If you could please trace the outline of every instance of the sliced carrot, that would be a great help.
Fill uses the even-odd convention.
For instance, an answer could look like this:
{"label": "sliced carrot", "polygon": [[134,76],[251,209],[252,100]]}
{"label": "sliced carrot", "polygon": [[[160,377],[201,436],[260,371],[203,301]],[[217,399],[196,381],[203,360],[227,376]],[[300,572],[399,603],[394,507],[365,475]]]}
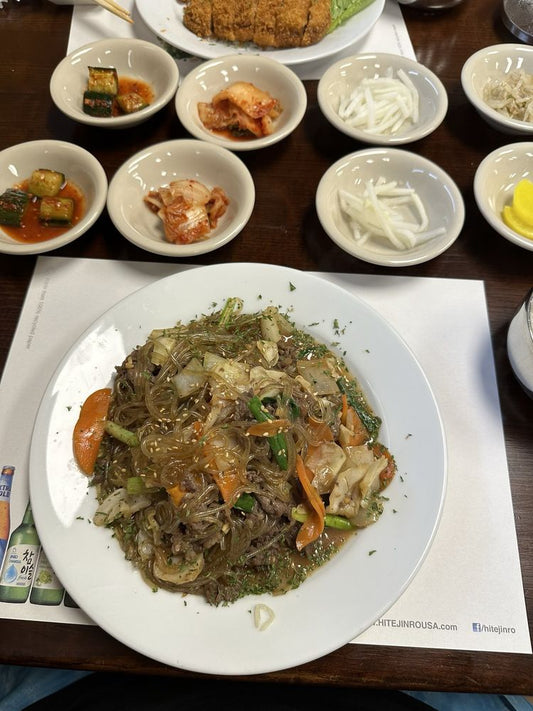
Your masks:
{"label": "sliced carrot", "polygon": [[346,425],[346,418],[348,410],[348,403],[346,394],[343,393],[342,396],[341,420],[342,424]]}
{"label": "sliced carrot", "polygon": [[302,525],[297,535],[296,542],[296,547],[300,551],[307,545],[317,539],[322,533],[324,529],[324,525],[325,509],[323,501],[318,492],[312,484],[313,473],[305,465],[303,460],[300,455],[296,455],[296,471],[300,482],[306,496],[310,511],[306,521]]}
{"label": "sliced carrot", "polygon": [[111,391],[108,387],[94,392],[86,399],[81,408],[79,417],[73,432],[73,445],[74,455],[81,470],[89,476],[93,473],[98,452],[104,433],[104,428],[110,401]]}
{"label": "sliced carrot", "polygon": [[203,445],[203,451],[207,461],[205,465],[205,469],[213,478],[218,487],[223,499],[225,503],[233,504],[238,496],[237,490],[245,483],[245,475],[243,466],[239,461],[238,457],[232,455],[226,446],[224,440],[218,440],[216,434],[213,436],[208,432]]}
{"label": "sliced carrot", "polygon": [[312,432],[314,440],[317,442],[330,441],[334,441],[334,436],[333,432],[331,428],[326,422],[318,420],[310,416],[307,423],[310,431]]}
{"label": "sliced carrot", "polygon": [[397,466],[393,456],[385,446],[377,442],[372,448],[373,452],[376,457],[385,456],[388,461],[387,465],[380,475],[381,488],[384,489],[391,482],[395,475],[397,470]]}
{"label": "sliced carrot", "polygon": [[167,492],[172,500],[175,506],[178,506],[181,502],[186,493],[178,483],[172,487],[167,488]]}
{"label": "sliced carrot", "polygon": [[297,534],[296,543],[297,550],[300,551],[306,546],[318,538],[321,534],[323,530],[323,521],[321,525],[321,520],[318,514],[312,509],[311,509],[305,522],[301,526]]}
{"label": "sliced carrot", "polygon": [[352,434],[347,444],[355,446],[358,446],[368,441],[369,437],[368,431],[363,424],[361,419],[353,407],[349,405],[345,394],[343,394],[342,399],[341,422]]}
{"label": "sliced carrot", "polygon": [[249,426],[246,432],[249,435],[268,437],[274,436],[284,431],[288,431],[291,427],[291,422],[286,419],[277,419],[255,423]]}
{"label": "sliced carrot", "polygon": [[225,503],[229,503],[233,504],[237,497],[236,494],[237,489],[243,484],[243,474],[238,470],[234,468],[223,471],[210,471],[219,489]]}
{"label": "sliced carrot", "polygon": [[203,424],[202,422],[197,420],[192,423],[192,428],[195,436],[198,440],[202,435],[203,429]]}

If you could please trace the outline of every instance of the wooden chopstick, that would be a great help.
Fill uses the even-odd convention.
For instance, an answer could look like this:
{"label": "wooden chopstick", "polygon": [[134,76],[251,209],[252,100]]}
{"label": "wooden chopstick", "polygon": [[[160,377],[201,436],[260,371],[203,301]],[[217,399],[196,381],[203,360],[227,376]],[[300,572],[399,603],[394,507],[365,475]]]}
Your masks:
{"label": "wooden chopstick", "polygon": [[128,22],[133,23],[133,20],[131,16],[130,12],[123,8],[117,3],[113,0],[94,0],[95,3],[112,13],[118,17]]}

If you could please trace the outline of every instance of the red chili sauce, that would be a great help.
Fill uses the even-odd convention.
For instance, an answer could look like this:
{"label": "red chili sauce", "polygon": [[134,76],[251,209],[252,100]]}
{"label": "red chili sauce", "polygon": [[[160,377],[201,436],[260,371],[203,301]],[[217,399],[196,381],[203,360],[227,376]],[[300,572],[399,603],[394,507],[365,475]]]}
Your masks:
{"label": "red chili sauce", "polygon": [[[71,224],[62,226],[45,226],[39,220],[39,199],[34,197],[30,199],[19,227],[2,225],[1,229],[16,241],[27,243],[36,243],[45,241],[61,235],[68,231],[74,225],[79,222],[85,213],[85,197],[79,188],[68,180],[58,194],[58,197],[66,197],[74,199],[74,212]],[[29,179],[13,187],[27,191]]]}
{"label": "red chili sauce", "polygon": [[[149,106],[154,100],[154,92],[151,86],[146,82],[137,78],[119,76],[118,81],[118,93],[121,94],[136,93],[141,96],[144,102]],[[116,101],[113,103],[113,116],[121,116],[125,114],[120,109]]]}

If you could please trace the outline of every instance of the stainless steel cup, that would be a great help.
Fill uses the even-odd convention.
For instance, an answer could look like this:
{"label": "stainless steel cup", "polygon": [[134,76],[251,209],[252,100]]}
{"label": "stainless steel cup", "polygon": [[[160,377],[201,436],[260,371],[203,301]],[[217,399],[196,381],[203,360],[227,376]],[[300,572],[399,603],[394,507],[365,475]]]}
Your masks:
{"label": "stainless steel cup", "polygon": [[439,10],[451,8],[462,3],[465,0],[398,0],[399,3],[413,8],[424,10]]}

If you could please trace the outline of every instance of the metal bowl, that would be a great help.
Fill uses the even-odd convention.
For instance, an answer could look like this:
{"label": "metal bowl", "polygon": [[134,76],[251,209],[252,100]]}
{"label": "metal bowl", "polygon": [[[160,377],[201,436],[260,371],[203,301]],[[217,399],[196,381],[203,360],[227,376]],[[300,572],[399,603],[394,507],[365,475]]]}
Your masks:
{"label": "metal bowl", "polygon": [[448,9],[461,4],[464,0],[398,0],[399,4],[407,5],[413,8],[424,10],[437,10]]}

